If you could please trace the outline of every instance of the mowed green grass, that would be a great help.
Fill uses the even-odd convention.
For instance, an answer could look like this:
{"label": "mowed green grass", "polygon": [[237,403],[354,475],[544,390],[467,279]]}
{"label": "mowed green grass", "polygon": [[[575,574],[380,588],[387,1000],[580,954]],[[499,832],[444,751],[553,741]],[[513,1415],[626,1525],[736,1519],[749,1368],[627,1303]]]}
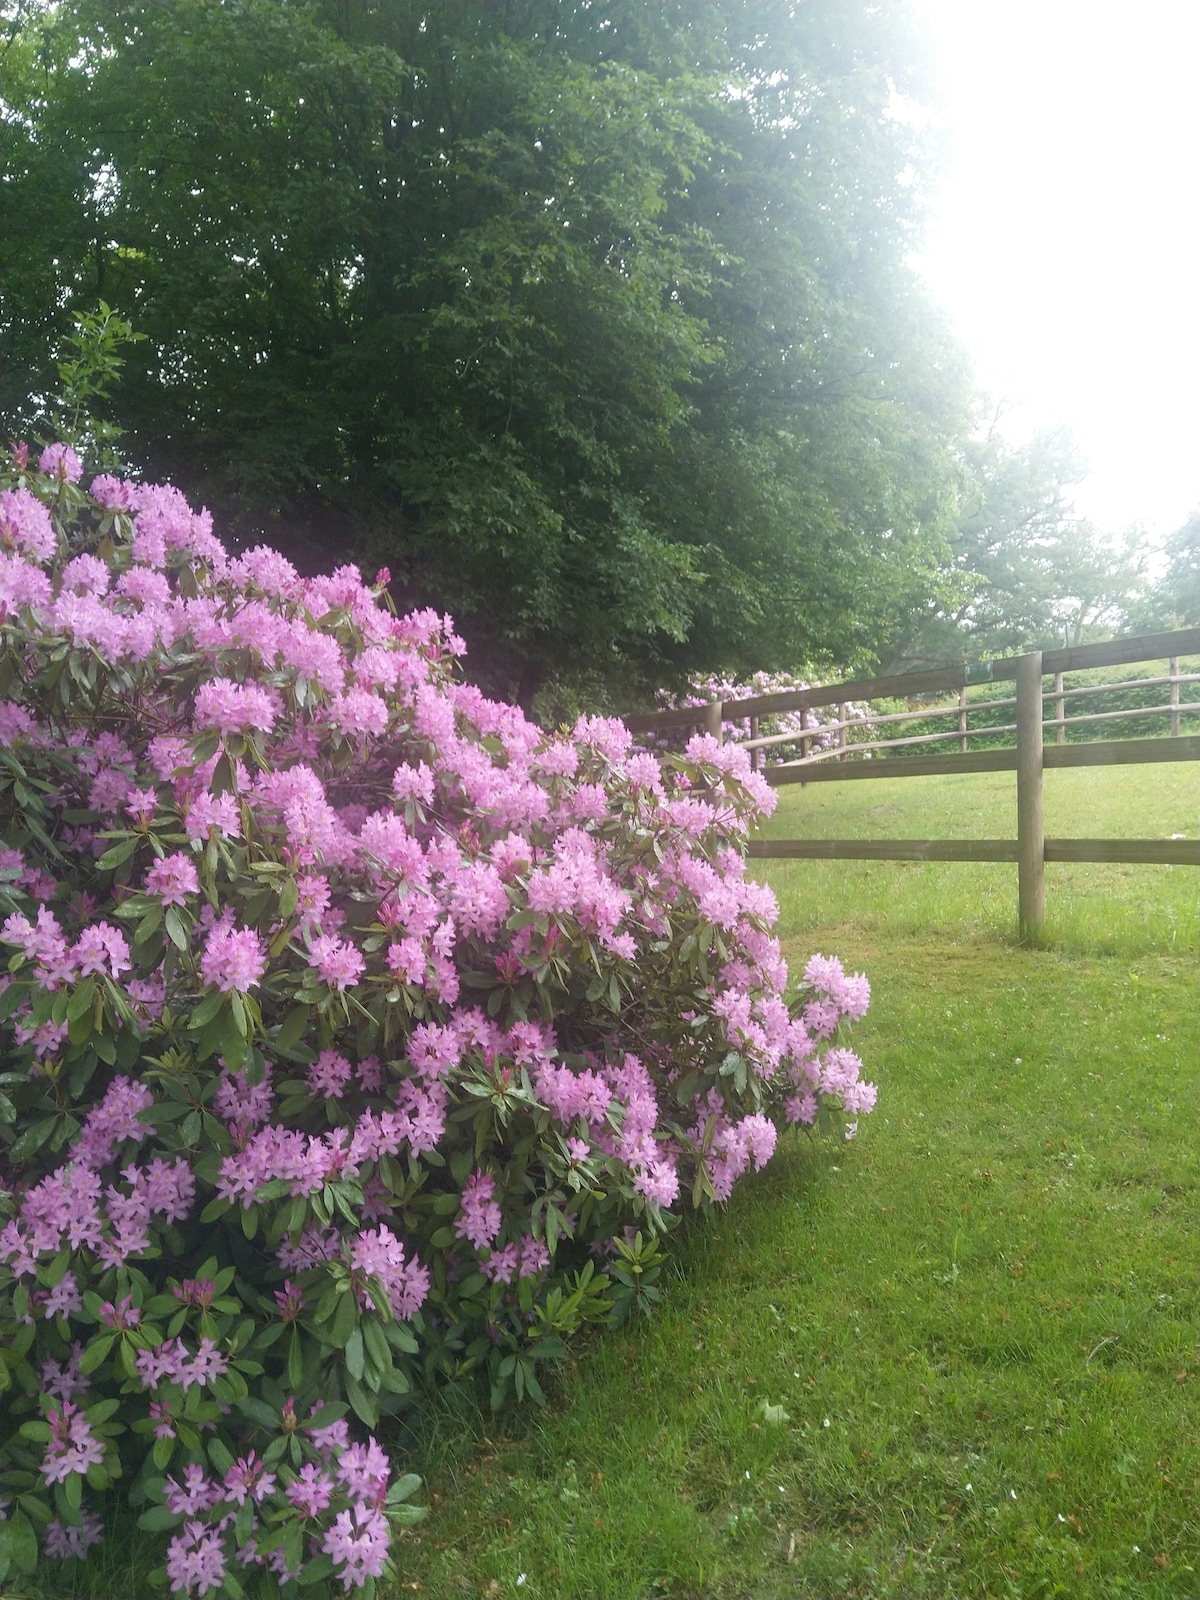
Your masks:
{"label": "mowed green grass", "polygon": [[[773,862],[767,875],[780,898],[789,934],[845,925],[892,934],[943,933],[951,943],[967,937],[1010,938],[1017,918],[1017,867],[1012,863],[845,862]],[[780,789],[778,808],[763,830],[765,838],[1016,838],[1016,775],[1002,773],[793,785]],[[1185,867],[1050,863],[1046,868],[1046,938],[1078,954],[1147,950],[1181,953],[1200,949],[1200,899],[1196,869]],[[1045,835],[1052,838],[1160,838],[1200,836],[1200,783],[1195,762],[1049,771],[1044,776]]]}
{"label": "mowed green grass", "polygon": [[[546,1412],[501,1422],[447,1406],[429,1421],[431,1516],[399,1549],[408,1594],[560,1597],[757,1596],[915,1600],[1120,1596],[1188,1600],[1200,1593],[1196,1244],[1197,872],[1184,868],[1071,867],[1048,875],[1049,949],[1017,948],[1015,869],[991,864],[759,863],[781,900],[781,934],[794,967],[819,948],[872,977],[873,1007],[854,1038],[881,1096],[854,1143],[836,1147],[793,1135],[767,1170],[676,1246],[677,1271],[659,1317],[578,1352]],[[785,790],[772,832],[832,836],[1009,836],[1015,825],[1010,777],[875,782]],[[1196,834],[1196,769],[1165,766],[1047,775],[1048,832],[1062,836]]]}

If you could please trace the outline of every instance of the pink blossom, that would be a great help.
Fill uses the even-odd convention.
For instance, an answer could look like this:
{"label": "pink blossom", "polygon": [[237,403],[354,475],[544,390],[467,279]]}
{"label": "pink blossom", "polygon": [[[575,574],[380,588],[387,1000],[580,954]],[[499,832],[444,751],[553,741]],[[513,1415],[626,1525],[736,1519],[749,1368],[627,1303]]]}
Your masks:
{"label": "pink blossom", "polygon": [[332,1557],[345,1589],[362,1585],[368,1577],[379,1577],[384,1570],[390,1546],[390,1534],[386,1520],[378,1510],[359,1502],[354,1509],[340,1512],[324,1538],[321,1548]]}
{"label": "pink blossom", "polygon": [[123,934],[107,922],[101,922],[83,930],[72,954],[82,976],[95,973],[109,975],[116,979],[130,969],[130,953],[128,944]]}
{"label": "pink blossom", "polygon": [[343,1056],[331,1049],[320,1053],[317,1060],[309,1066],[307,1074],[308,1086],[316,1098],[340,1098],[353,1073],[351,1063]]}
{"label": "pink blossom", "polygon": [[172,1592],[187,1596],[194,1594],[201,1597],[220,1588],[225,1575],[226,1561],[221,1533],[196,1520],[189,1520],[170,1541],[167,1555],[166,1568]]}
{"label": "pink blossom", "polygon": [[127,512],[132,508],[132,484],[108,474],[101,474],[94,478],[90,487],[90,493],[95,500],[107,510]]}
{"label": "pink blossom", "polygon": [[45,447],[39,456],[38,471],[46,475],[56,477],[62,482],[77,482],[82,473],[82,467],[78,456],[72,447],[64,443],[56,442]]}
{"label": "pink blossom", "polygon": [[303,1467],[292,1482],[285,1488],[285,1497],[293,1505],[297,1507],[306,1518],[315,1518],[328,1508],[332,1501],[335,1486],[331,1476],[315,1463],[309,1462]]}
{"label": "pink blossom", "polygon": [[55,1517],[45,1527],[45,1554],[52,1559],[84,1559],[91,1548],[102,1541],[104,1536],[104,1523],[96,1513],[86,1509],[80,1512],[79,1524],[63,1524]]}
{"label": "pink blossom", "polygon": [[191,858],[182,852],[177,852],[159,859],[147,871],[144,888],[146,893],[158,897],[164,906],[185,906],[187,895],[199,893],[200,886],[196,868]]}
{"label": "pink blossom", "polygon": [[377,1505],[384,1504],[390,1472],[389,1458],[373,1437],[365,1444],[353,1444],[338,1457],[335,1469],[340,1480],[354,1499]]}
{"label": "pink blossom", "polygon": [[501,1207],[493,1199],[495,1180],[491,1174],[477,1170],[468,1180],[462,1195],[462,1208],[454,1226],[455,1235],[467,1240],[478,1250],[488,1246],[500,1228],[502,1218]]}
{"label": "pink blossom", "polygon": [[270,732],[282,710],[282,701],[277,692],[265,689],[256,684],[238,684],[226,678],[219,677],[202,684],[196,693],[193,716],[196,728],[213,728],[223,736],[232,732],[256,730]]}
{"label": "pink blossom", "polygon": [[191,1517],[212,1509],[223,1497],[220,1483],[208,1478],[202,1465],[198,1463],[191,1463],[184,1468],[182,1486],[170,1477],[166,1477],[164,1485],[164,1501],[173,1513]]}
{"label": "pink blossom", "polygon": [[315,967],[321,980],[330,987],[340,991],[353,984],[365,969],[365,960],[358,950],[348,942],[329,935],[319,935],[311,941],[311,965]]}
{"label": "pink blossom", "polygon": [[352,687],[343,694],[336,694],[331,697],[328,709],[331,720],[343,733],[380,735],[386,731],[389,720],[388,705],[382,698],[368,690],[358,687]]}
{"label": "pink blossom", "polygon": [[245,993],[259,984],[266,969],[267,959],[262,938],[251,928],[233,929],[218,925],[209,935],[200,963],[200,973],[204,982],[226,993],[234,992]]}
{"label": "pink blossom", "polygon": [[223,1480],[224,1497],[239,1505],[249,1499],[255,1504],[261,1504],[264,1498],[274,1491],[276,1480],[275,1474],[266,1471],[263,1463],[252,1451],[240,1458],[227,1471]]}
{"label": "pink blossom", "polygon": [[[415,1257],[408,1259],[401,1243],[389,1229],[382,1227],[361,1232],[350,1243],[349,1255],[351,1266],[363,1280],[372,1276],[380,1280],[387,1295],[393,1315],[400,1319],[411,1317],[424,1301],[429,1289],[430,1275]],[[371,1290],[364,1284],[358,1289],[360,1302],[368,1309],[376,1309]]]}
{"label": "pink blossom", "polygon": [[59,1407],[50,1409],[46,1414],[53,1434],[46,1446],[41,1469],[46,1482],[52,1484],[61,1482],[73,1473],[86,1473],[88,1468],[104,1461],[105,1441],[94,1436],[85,1417],[71,1401],[63,1401]]}

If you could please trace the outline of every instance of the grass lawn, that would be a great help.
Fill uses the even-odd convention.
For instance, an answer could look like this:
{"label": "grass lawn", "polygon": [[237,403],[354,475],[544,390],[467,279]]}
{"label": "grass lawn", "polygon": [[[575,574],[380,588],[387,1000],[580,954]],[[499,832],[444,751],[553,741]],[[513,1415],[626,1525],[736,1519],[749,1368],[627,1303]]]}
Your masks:
{"label": "grass lawn", "polygon": [[[580,1351],[548,1411],[500,1425],[464,1409],[431,1422],[433,1513],[401,1551],[408,1592],[448,1597],[853,1596],[865,1597],[1195,1597],[1200,1510],[1196,1261],[1197,873],[1186,868],[1069,867],[1048,872],[1048,950],[1015,947],[1016,868],[991,864],[761,863],[781,900],[784,942],[795,965],[820,948],[872,977],[874,1003],[855,1040],[881,1093],[856,1142],[836,1149],[799,1138],[677,1250],[680,1272],[657,1319]],[[1005,836],[1016,830],[1011,777],[855,783],[784,790],[774,833]],[[1166,766],[1048,774],[1047,832],[1058,836],[1196,834],[1195,768]]]}

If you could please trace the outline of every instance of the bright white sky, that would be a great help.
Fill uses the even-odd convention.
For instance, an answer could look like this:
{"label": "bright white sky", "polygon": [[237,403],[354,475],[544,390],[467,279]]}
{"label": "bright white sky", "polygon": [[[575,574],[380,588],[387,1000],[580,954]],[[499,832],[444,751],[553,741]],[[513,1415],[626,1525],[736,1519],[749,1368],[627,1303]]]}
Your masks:
{"label": "bright white sky", "polygon": [[1013,404],[1006,429],[1016,437],[1038,426],[1068,424],[1092,469],[1075,502],[1106,533],[1140,523],[1157,541],[1200,505],[1200,134],[1197,75],[1200,64],[1200,0],[922,0],[914,0],[931,33],[943,81],[948,166],[919,264],[974,359],[983,389]]}

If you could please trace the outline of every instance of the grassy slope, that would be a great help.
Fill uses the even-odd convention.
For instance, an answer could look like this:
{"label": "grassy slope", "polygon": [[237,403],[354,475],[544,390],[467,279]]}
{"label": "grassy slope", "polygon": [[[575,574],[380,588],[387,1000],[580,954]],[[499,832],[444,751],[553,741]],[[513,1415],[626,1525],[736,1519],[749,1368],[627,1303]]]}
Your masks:
{"label": "grassy slope", "polygon": [[[872,1596],[1194,1596],[1198,1482],[1194,1150],[1196,876],[1185,869],[1069,868],[1051,876],[1049,952],[1014,949],[1015,871],[1004,866],[772,863],[789,957],[799,964],[812,949],[836,950],[874,979],[875,1001],[856,1041],[881,1089],[880,1107],[852,1146],[830,1150],[799,1139],[687,1243],[666,1308],[655,1322],[603,1340],[574,1363],[555,1408],[505,1436],[467,1415],[445,1428],[433,1515],[401,1553],[409,1582],[430,1594]],[[775,832],[990,835],[1011,831],[1011,779],[862,784],[787,792]],[[1185,767],[1051,774],[1048,830],[1062,835],[1195,832],[1194,773]],[[768,1422],[762,1403],[784,1407],[788,1421]]]}

